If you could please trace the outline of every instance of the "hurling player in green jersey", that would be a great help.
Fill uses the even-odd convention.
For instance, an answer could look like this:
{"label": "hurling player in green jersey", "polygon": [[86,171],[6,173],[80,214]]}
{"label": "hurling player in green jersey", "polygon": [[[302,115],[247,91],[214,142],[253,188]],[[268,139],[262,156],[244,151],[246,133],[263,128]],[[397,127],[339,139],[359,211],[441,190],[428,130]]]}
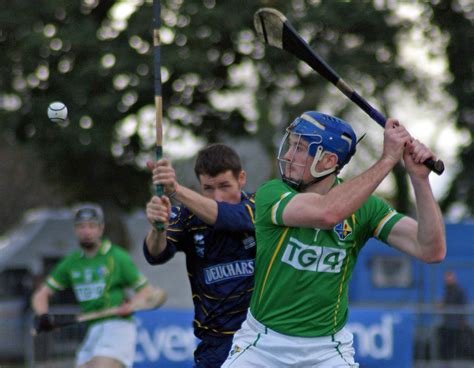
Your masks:
{"label": "hurling player in green jersey", "polygon": [[[423,144],[412,138],[404,126],[394,119],[388,119],[384,133],[384,147],[380,158],[368,169],[361,174],[347,181],[340,180],[337,175],[355,153],[357,138],[351,126],[340,119],[311,110],[300,116],[289,126],[280,146],[278,158],[282,179],[269,181],[259,188],[256,195],[256,230],[257,250],[255,268],[255,286],[248,315],[240,330],[235,334],[231,351],[223,367],[359,367],[354,358],[353,335],[344,328],[348,315],[348,284],[359,253],[369,238],[374,237],[403,252],[424,262],[435,263],[443,260],[446,252],[444,225],[439,207],[434,198],[428,176],[430,172],[422,163],[429,158],[435,158],[432,152]],[[416,201],[417,220],[400,214],[372,193],[402,158],[410,178]]]}
{"label": "hurling player in green jersey", "polygon": [[[79,207],[75,214],[75,233],[81,249],[64,257],[54,268],[45,281],[33,295],[32,306],[35,313],[35,324],[38,331],[47,331],[55,328],[54,319],[49,313],[49,298],[56,292],[71,287],[82,312],[93,312],[119,306],[119,313],[115,316],[89,322],[86,336],[76,356],[76,366],[84,368],[112,368],[131,367],[134,361],[136,334],[136,325],[131,317],[132,311],[131,304],[145,298],[154,297],[164,303],[166,296],[163,290],[152,287],[144,276],[137,268],[126,251],[103,238],[104,226],[103,210],[96,204],[86,204]],[[133,289],[135,292],[131,300],[127,302],[125,293],[126,289]]]}

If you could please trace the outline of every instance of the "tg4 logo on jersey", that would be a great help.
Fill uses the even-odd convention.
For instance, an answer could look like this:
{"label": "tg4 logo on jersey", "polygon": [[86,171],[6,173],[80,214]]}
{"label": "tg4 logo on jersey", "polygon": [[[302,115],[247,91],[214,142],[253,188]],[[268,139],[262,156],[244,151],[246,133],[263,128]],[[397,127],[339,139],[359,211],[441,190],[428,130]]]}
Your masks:
{"label": "tg4 logo on jersey", "polygon": [[290,265],[296,269],[317,272],[339,273],[344,260],[346,256],[346,250],[340,248],[324,247],[313,245],[307,245],[295,238],[291,237],[287,245],[281,261]]}

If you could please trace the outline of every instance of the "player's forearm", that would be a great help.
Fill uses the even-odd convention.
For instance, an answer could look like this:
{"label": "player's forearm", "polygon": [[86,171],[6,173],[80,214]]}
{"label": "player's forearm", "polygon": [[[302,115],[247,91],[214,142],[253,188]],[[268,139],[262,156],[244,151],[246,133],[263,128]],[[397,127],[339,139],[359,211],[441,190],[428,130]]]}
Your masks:
{"label": "player's forearm", "polygon": [[349,217],[358,210],[390,172],[394,165],[389,161],[381,159],[366,171],[356,177],[336,186],[323,196],[321,208],[329,213],[329,218],[331,227],[339,223],[344,219]]}
{"label": "player's forearm", "polygon": [[166,246],[166,231],[158,231],[152,227],[148,233],[146,239],[146,246],[149,252],[153,257],[157,257],[165,250]]}
{"label": "player's forearm", "polygon": [[381,182],[388,174],[394,165],[389,161],[381,159],[365,172],[354,178],[332,188],[323,194],[305,193],[296,196],[285,209],[283,216],[284,223],[288,226],[295,226],[312,227],[324,229],[329,229],[333,227],[344,219],[349,217],[360,208]]}
{"label": "player's forearm", "polygon": [[179,185],[177,189],[175,198],[182,203],[193,213],[204,222],[210,225],[214,225],[217,219],[218,211],[218,207],[216,201],[212,199],[207,198],[200,194],[184,186]]}
{"label": "player's forearm", "polygon": [[33,294],[31,301],[31,305],[34,312],[37,315],[48,313],[49,309],[49,298],[47,294],[41,289],[40,289]]}
{"label": "player's forearm", "polygon": [[417,232],[417,238],[421,253],[424,261],[432,263],[442,261],[446,254],[446,246],[444,221],[439,206],[434,198],[428,178],[421,179],[417,178],[411,178],[411,180],[415,194],[417,213],[417,221],[418,225]]}
{"label": "player's forearm", "polygon": [[149,284],[138,291],[133,297],[131,301],[132,309],[134,305],[153,305],[154,308],[161,306],[165,302],[167,298],[167,294],[163,289],[154,287]]}

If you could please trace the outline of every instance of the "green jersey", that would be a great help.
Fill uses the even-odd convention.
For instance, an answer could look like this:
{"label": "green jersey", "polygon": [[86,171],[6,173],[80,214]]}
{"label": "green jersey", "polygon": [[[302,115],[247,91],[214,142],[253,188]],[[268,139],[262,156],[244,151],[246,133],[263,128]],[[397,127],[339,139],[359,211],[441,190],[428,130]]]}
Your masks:
{"label": "green jersey", "polygon": [[309,337],[326,336],[336,333],[345,325],[348,314],[348,284],[360,250],[370,237],[375,237],[385,242],[394,224],[403,217],[378,198],[373,195],[351,216],[330,230],[326,230],[315,228],[287,227],[283,224],[282,215],[287,204],[298,192],[280,180],[273,180],[259,187],[256,196],[256,233],[257,247],[255,271],[255,286],[250,305],[251,314],[260,322],[269,328],[287,335]]}
{"label": "green jersey", "polygon": [[137,268],[126,251],[113,244],[108,240],[103,240],[97,253],[94,257],[86,257],[81,249],[70,254],[58,263],[48,277],[46,283],[52,290],[59,291],[71,287],[83,312],[91,312],[121,305],[124,301],[126,288],[140,289],[148,283],[147,279]]}

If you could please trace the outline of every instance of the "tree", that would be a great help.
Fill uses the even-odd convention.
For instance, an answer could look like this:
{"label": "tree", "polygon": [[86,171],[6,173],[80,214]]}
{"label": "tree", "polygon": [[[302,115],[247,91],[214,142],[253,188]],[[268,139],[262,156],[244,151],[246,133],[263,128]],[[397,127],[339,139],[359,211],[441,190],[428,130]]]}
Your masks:
{"label": "tree", "polygon": [[[136,206],[143,206],[149,195],[149,176],[144,169],[144,160],[153,157],[153,92],[151,32],[152,4],[150,0],[128,10],[120,1],[76,1],[42,0],[32,7],[23,2],[12,2],[2,11],[0,38],[1,52],[0,101],[0,134],[34,150],[42,161],[51,183],[60,184],[65,201],[94,200],[127,209]],[[254,12],[261,6],[271,6],[280,9],[320,54],[363,95],[376,104],[385,113],[390,112],[387,97],[394,83],[416,92],[420,99],[426,98],[427,91],[411,70],[398,64],[398,38],[413,25],[408,21],[398,18],[392,9],[382,3],[357,2],[264,0],[260,1],[162,0],[162,68],[166,142],[180,138],[183,132],[189,132],[209,142],[220,140],[226,135],[255,137],[271,156],[275,155],[275,137],[280,135],[284,126],[302,111],[321,108],[354,122],[355,130],[362,134],[367,118],[323,79],[280,50],[265,48],[255,37],[252,21]],[[46,119],[46,106],[54,100],[63,100],[70,110],[70,124],[65,127],[56,126]],[[392,197],[397,208],[406,210],[405,175],[401,169],[397,175],[400,191]],[[362,166],[371,153],[371,143],[360,145],[357,159]]]}
{"label": "tree", "polygon": [[[468,143],[462,147],[459,153],[459,160],[460,164],[457,173],[453,179],[449,192],[442,204],[442,210],[447,211],[452,205],[461,203],[465,205],[464,214],[472,216],[474,212],[474,167],[472,163],[474,159],[474,146],[473,142],[474,132],[474,108],[472,99],[474,80],[473,72],[474,68],[474,58],[466,56],[472,54],[472,46],[474,42],[473,23],[472,19],[473,5],[459,1],[444,0],[431,3],[430,13],[433,23],[439,27],[443,34],[449,36],[449,42],[446,49],[447,56],[449,63],[449,71],[453,77],[446,87],[448,93],[452,95],[457,102],[453,117],[458,127],[466,131]],[[431,32],[432,37],[437,36]]]}

